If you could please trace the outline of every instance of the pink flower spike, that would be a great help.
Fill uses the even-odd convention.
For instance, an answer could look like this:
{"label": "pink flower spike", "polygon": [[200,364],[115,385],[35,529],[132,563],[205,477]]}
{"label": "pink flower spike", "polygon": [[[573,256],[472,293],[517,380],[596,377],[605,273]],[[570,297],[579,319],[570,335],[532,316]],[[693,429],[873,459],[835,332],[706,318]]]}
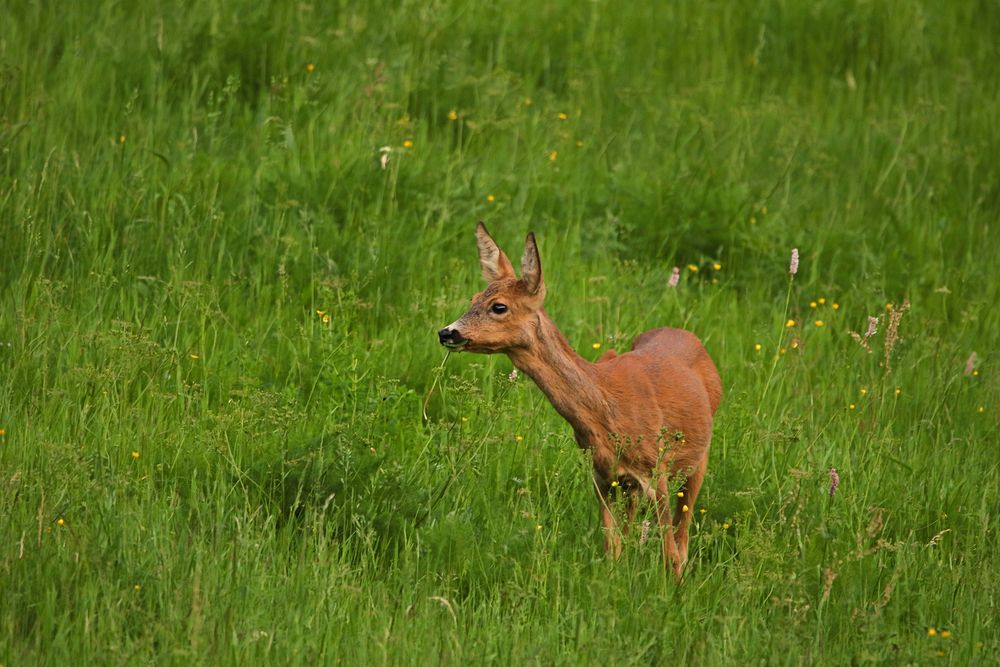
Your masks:
{"label": "pink flower spike", "polygon": [[977,353],[973,351],[966,361],[964,372],[964,375],[967,376],[971,375],[975,369],[978,359]]}
{"label": "pink flower spike", "polygon": [[799,253],[797,248],[793,248],[791,252],[791,256],[789,270],[790,275],[792,276],[796,275],[798,270],[799,264]]}
{"label": "pink flower spike", "polygon": [[865,339],[869,338],[877,333],[878,317],[868,316],[868,328],[864,336]]}
{"label": "pink flower spike", "polygon": [[830,485],[829,494],[832,498],[836,492],[840,482],[840,477],[835,468],[831,468],[829,472],[830,478]]}
{"label": "pink flower spike", "polygon": [[679,282],[680,276],[680,268],[675,266],[672,271],[672,273],[668,281],[668,288],[676,288]]}
{"label": "pink flower spike", "polygon": [[651,523],[649,520],[645,520],[642,525],[641,533],[640,538],[640,545],[645,544],[648,538],[651,525]]}

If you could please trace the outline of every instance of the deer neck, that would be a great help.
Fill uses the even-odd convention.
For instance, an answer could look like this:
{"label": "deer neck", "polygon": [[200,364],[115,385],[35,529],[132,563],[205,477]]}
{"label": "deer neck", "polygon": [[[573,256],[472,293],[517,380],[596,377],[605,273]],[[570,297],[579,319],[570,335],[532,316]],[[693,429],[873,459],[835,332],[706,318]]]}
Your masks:
{"label": "deer neck", "polygon": [[536,329],[537,337],[530,345],[510,350],[508,354],[515,366],[530,377],[544,393],[560,415],[570,423],[581,446],[591,445],[589,441],[607,431],[603,421],[609,412],[608,401],[597,381],[597,372],[595,366],[584,359],[574,350],[545,312],[540,310]]}

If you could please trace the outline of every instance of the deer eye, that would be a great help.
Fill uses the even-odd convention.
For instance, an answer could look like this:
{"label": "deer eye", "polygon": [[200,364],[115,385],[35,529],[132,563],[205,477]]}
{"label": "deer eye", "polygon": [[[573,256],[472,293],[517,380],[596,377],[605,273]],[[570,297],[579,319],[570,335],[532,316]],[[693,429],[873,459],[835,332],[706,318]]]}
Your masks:
{"label": "deer eye", "polygon": [[502,314],[508,311],[508,306],[502,303],[494,303],[490,308],[491,312],[495,314]]}

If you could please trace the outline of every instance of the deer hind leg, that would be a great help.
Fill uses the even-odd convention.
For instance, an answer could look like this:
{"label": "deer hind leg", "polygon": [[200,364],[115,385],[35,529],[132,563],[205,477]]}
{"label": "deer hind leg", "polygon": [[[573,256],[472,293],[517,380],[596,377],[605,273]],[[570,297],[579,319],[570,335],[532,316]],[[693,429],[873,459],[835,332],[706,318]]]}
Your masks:
{"label": "deer hind leg", "polygon": [[634,521],[639,505],[639,496],[637,491],[633,489],[626,490],[626,522],[624,528],[624,533],[628,534]]}
{"label": "deer hind leg", "polygon": [[676,541],[672,523],[670,507],[671,498],[669,494],[665,477],[661,476],[657,481],[655,496],[655,505],[658,523],[662,536],[663,553],[665,567],[672,568],[677,582],[681,582],[683,565]]}
{"label": "deer hind leg", "polygon": [[707,456],[703,461],[689,474],[680,490],[684,495],[676,497],[676,510],[673,518],[674,530],[682,568],[686,562],[688,550],[688,531],[695,509],[695,503],[702,484],[707,465]]}

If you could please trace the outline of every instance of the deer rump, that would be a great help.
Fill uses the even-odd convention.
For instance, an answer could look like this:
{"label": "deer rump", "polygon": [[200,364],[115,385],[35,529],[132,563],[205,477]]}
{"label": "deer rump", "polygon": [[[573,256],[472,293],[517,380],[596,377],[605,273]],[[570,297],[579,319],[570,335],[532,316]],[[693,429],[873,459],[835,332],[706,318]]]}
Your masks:
{"label": "deer rump", "polygon": [[577,440],[580,445],[593,451],[595,474],[608,484],[624,475],[634,478],[643,489],[648,489],[652,477],[663,472],[664,464],[669,464],[669,475],[690,475],[706,458],[711,438],[713,416],[722,400],[721,380],[713,362],[697,337],[687,330],[665,327],[646,331],[635,338],[631,351],[620,355],[611,350],[598,361],[595,367],[608,404],[602,429],[606,447],[595,444],[597,433],[579,434]]}

